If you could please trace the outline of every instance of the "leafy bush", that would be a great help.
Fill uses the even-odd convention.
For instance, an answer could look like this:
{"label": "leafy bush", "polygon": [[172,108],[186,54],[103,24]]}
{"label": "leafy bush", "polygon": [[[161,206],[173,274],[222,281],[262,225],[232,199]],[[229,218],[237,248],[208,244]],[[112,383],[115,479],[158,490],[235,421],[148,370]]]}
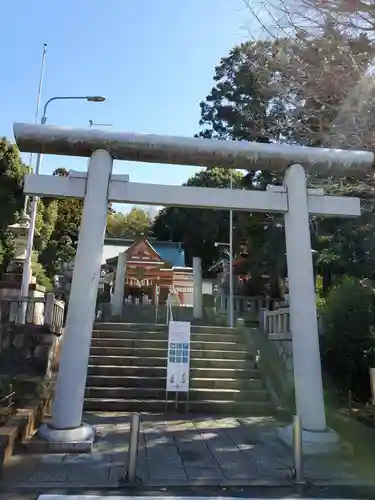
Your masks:
{"label": "leafy bush", "polygon": [[352,390],[354,394],[363,399],[368,398],[370,394],[369,367],[375,366],[375,294],[372,289],[364,286],[357,280],[353,278],[345,278],[340,285],[333,288],[327,297],[325,307],[322,312],[322,317],[325,333],[322,339],[322,356],[326,368],[341,389],[346,390]]}
{"label": "leafy bush", "polygon": [[42,286],[46,287],[46,292],[50,292],[54,289],[53,288],[51,281],[47,276],[45,270],[41,264],[37,262],[32,262],[32,272],[36,279],[36,283]]}
{"label": "leafy bush", "polygon": [[318,310],[324,309],[326,303],[325,300],[323,290],[323,280],[322,276],[318,275],[317,274],[316,281],[316,306]]}

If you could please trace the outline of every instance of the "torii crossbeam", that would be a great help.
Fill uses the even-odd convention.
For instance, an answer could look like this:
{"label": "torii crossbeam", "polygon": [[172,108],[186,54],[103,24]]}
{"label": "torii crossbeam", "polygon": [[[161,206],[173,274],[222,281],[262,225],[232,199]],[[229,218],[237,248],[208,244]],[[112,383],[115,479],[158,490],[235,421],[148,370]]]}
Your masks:
{"label": "torii crossbeam", "polygon": [[[211,209],[231,209],[237,211],[283,213],[288,212],[288,196],[286,192],[269,190],[263,191],[252,191],[236,189],[190,187],[129,182],[128,176],[112,175],[108,186],[108,201],[140,205],[143,204],[161,206],[170,206]],[[27,174],[25,179],[24,192],[30,195],[60,198],[75,198],[84,199],[87,187],[87,172],[71,171],[69,177]],[[333,196],[326,196],[317,189],[309,189],[307,197],[309,214],[317,216],[356,217],[360,215],[360,200],[356,198]]]}
{"label": "torii crossbeam", "polygon": [[[83,215],[76,257],[58,379],[55,395],[52,426],[41,429],[41,434],[49,441],[81,441],[94,438],[90,426],[81,425],[85,386],[106,222],[108,200],[126,203],[164,205],[232,210],[275,212],[284,213],[289,286],[290,323],[293,340],[294,374],[297,411],[303,422],[305,447],[325,449],[326,445],[336,441],[336,436],[327,430],[324,407],[309,225],[309,215],[351,217],[360,215],[360,199],[326,196],[318,190],[307,190],[305,170],[313,174],[361,176],[372,168],[374,157],[372,153],[277,145],[131,134],[122,134],[97,130],[66,129],[44,125],[14,124],[17,143],[21,151],[81,156],[91,156],[87,175],[74,172],[67,178],[27,175],[24,192],[40,196],[84,198]],[[230,168],[260,168],[284,173],[284,187],[270,187],[266,192],[158,185],[129,182],[127,177],[112,175],[113,158],[142,161]]]}

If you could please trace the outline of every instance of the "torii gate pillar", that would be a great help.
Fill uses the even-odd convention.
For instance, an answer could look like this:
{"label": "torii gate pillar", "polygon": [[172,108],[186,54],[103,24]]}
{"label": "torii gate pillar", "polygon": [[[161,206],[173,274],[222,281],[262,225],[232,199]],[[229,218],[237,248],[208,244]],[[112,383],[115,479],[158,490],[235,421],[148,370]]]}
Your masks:
{"label": "torii gate pillar", "polygon": [[[330,451],[339,440],[338,434],[327,429],[324,404],[316,304],[315,290],[309,222],[308,195],[305,171],[301,165],[292,165],[286,170],[284,181],[288,195],[288,211],[284,214],[289,293],[290,327],[293,337],[293,360],[296,406],[298,413],[302,420],[304,453],[310,453]],[[288,426],[280,430],[281,439],[292,445],[292,427]]]}
{"label": "torii gate pillar", "polygon": [[52,425],[43,425],[39,430],[39,435],[46,440],[55,443],[80,443],[84,447],[86,442],[90,449],[94,439],[94,431],[92,427],[82,422],[82,415],[88,363],[90,352],[92,329],[95,313],[96,298],[99,284],[102,254],[107,220],[108,205],[107,196],[113,161],[112,157],[106,150],[97,150],[92,155],[90,159],[79,238],[75,260],[67,318],[61,353],[59,370],[52,410]]}
{"label": "torii gate pillar", "polygon": [[121,316],[123,311],[124,295],[124,290],[126,275],[126,263],[127,257],[125,252],[121,252],[118,256],[115,281],[114,293],[112,299],[112,314],[115,316]]}

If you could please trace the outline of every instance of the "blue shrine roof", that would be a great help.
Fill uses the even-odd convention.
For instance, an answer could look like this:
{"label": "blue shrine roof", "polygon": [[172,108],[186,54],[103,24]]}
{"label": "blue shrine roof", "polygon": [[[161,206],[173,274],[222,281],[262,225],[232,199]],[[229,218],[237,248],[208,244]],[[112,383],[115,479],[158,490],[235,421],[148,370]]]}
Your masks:
{"label": "blue shrine roof", "polygon": [[184,250],[180,247],[175,248],[162,245],[158,242],[154,242],[150,241],[150,243],[163,260],[170,262],[173,266],[178,267],[185,267],[185,254]]}

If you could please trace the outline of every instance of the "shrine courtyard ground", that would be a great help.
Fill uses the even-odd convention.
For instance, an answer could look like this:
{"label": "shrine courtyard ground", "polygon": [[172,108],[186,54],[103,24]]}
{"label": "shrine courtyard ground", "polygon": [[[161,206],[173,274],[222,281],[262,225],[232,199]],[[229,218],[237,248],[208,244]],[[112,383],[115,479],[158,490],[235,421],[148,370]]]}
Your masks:
{"label": "shrine courtyard ground", "polygon": [[[239,496],[245,496],[249,489],[268,496],[275,491],[285,494],[296,490],[290,476],[293,466],[292,452],[277,438],[277,426],[286,425],[271,418],[254,417],[230,418],[219,417],[169,416],[142,415],[138,467],[139,480],[135,489],[140,492],[151,491],[165,492],[185,490],[185,495],[197,494],[203,495],[236,490]],[[120,481],[124,477],[127,461],[130,420],[129,414],[117,413],[91,413],[85,415],[85,421],[95,425],[97,432],[93,453],[73,455],[66,454],[32,455],[22,447],[7,463],[4,469],[0,492],[7,498],[37,498],[36,493],[66,492],[71,494],[78,491],[107,492],[125,489],[129,495],[133,489]],[[317,497],[329,491],[352,492],[355,488],[356,494],[353,498],[359,498],[359,488],[375,488],[375,475],[358,464],[348,449],[344,449],[343,453],[332,456],[312,456],[304,458],[304,472],[308,488],[313,489]]]}

